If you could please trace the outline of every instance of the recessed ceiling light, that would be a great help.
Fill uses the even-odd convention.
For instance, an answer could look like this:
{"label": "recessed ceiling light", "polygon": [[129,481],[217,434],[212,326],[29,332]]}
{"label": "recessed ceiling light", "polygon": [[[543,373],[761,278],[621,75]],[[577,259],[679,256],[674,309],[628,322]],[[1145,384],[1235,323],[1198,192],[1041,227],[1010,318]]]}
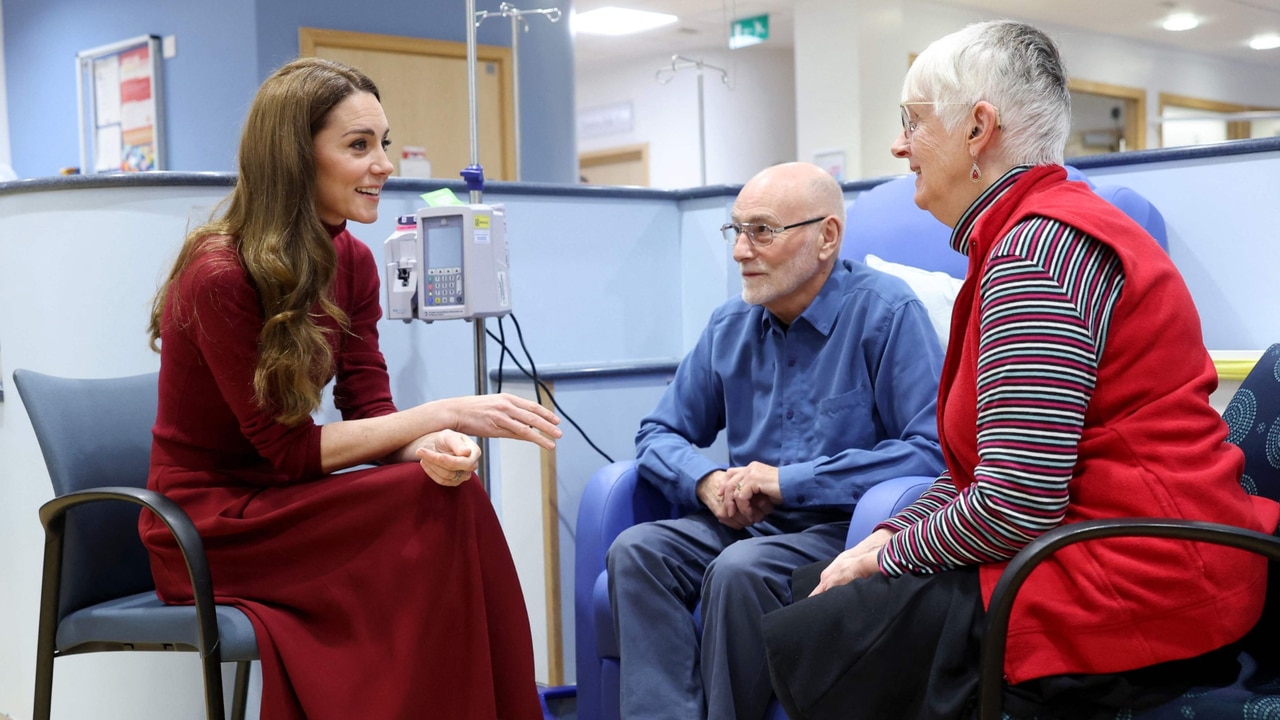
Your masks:
{"label": "recessed ceiling light", "polygon": [[674,15],[614,7],[603,7],[585,12],[571,15],[571,27],[573,32],[578,33],[615,36],[642,32],[676,22],[679,18]]}
{"label": "recessed ceiling light", "polygon": [[1256,36],[1250,39],[1249,43],[1249,47],[1256,50],[1263,50],[1274,49],[1280,46],[1280,35],[1273,33],[1269,33]]}
{"label": "recessed ceiling light", "polygon": [[1162,22],[1162,28],[1167,31],[1175,32],[1189,30],[1198,27],[1200,20],[1194,15],[1188,12],[1181,12],[1171,14]]}

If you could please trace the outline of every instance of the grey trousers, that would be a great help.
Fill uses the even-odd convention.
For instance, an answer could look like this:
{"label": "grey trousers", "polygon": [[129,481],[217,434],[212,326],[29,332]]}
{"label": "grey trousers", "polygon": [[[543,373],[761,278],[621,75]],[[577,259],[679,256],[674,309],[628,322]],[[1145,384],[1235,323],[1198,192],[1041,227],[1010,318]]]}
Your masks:
{"label": "grey trousers", "polygon": [[[699,718],[759,720],[764,717],[772,693],[761,626],[764,614],[791,603],[790,578],[795,567],[832,558],[844,549],[849,522],[845,512],[778,510],[762,522],[743,530],[731,530],[705,511],[677,519],[640,524],[621,533],[608,552],[609,590],[620,651],[622,718],[692,720]],[[691,611],[701,602],[701,633]]]}

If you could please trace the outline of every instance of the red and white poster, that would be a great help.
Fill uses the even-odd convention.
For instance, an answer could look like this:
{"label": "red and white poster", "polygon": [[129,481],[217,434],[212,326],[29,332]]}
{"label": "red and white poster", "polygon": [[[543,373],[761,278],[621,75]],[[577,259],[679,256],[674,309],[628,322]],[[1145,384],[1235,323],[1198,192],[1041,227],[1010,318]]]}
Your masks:
{"label": "red and white poster", "polygon": [[157,73],[154,43],[151,38],[141,38],[81,54],[83,72],[91,72],[92,127],[87,128],[92,144],[92,172],[156,170],[160,168]]}

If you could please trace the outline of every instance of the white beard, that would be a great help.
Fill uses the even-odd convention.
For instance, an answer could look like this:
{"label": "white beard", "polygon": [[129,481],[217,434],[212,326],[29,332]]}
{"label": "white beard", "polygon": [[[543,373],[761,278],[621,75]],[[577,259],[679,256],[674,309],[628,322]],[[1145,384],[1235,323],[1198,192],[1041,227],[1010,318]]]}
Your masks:
{"label": "white beard", "polygon": [[770,268],[758,260],[746,268],[740,263],[740,269],[762,270],[769,271],[766,275],[754,278],[743,278],[742,297],[744,302],[754,305],[765,305],[794,292],[807,281],[819,272],[821,265],[817,243],[806,242],[790,260],[774,268]]}

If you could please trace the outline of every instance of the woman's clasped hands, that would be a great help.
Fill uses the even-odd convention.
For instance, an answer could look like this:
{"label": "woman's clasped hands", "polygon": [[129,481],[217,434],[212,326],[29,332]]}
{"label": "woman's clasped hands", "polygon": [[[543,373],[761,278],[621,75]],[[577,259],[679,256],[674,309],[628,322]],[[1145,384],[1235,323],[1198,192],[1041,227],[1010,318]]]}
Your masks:
{"label": "woman's clasped hands", "polygon": [[535,402],[506,393],[451,398],[440,402],[446,404],[451,421],[448,428],[425,435],[415,443],[414,455],[426,473],[433,481],[446,486],[456,486],[469,479],[478,466],[481,450],[472,437],[507,438],[531,442],[547,450],[555,449],[555,440],[564,435],[558,427],[559,417]]}

